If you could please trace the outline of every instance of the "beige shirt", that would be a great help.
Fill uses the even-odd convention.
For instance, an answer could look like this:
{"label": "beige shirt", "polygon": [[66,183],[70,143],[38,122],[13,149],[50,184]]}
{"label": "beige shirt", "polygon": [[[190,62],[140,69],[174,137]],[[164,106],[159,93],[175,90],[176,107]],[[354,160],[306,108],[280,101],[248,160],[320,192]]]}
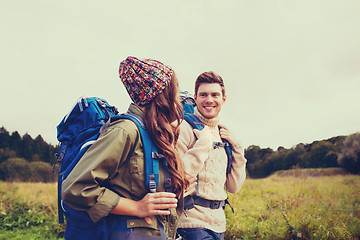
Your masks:
{"label": "beige shirt", "polygon": [[[219,118],[211,119],[206,119],[195,109],[195,115],[211,130],[201,136],[197,139],[193,132],[193,128],[185,121],[181,122],[179,139],[177,144],[177,148],[184,163],[185,171],[192,176],[199,174],[199,179],[198,184],[200,197],[211,200],[225,200],[227,196],[226,190],[232,193],[238,192],[244,182],[246,175],[245,170],[246,164],[246,160],[244,156],[244,148],[239,144],[233,145],[233,154],[234,158],[231,171],[228,175],[226,174],[227,160],[227,156],[223,147],[213,148],[213,142],[221,142],[218,126]],[[209,229],[218,233],[225,232],[226,228],[226,220],[223,208],[215,209],[207,208],[195,205],[195,207],[186,211],[186,215],[182,214],[178,228],[195,228],[199,227]]]}

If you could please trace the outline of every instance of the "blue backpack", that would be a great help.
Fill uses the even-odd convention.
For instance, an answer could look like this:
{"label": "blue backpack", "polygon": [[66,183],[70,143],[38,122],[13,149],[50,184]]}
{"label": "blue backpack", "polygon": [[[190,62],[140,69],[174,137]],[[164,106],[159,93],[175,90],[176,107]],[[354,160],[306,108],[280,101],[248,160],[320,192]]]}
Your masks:
{"label": "blue backpack", "polygon": [[[87,215],[86,213],[69,208],[63,204],[61,196],[61,184],[68,176],[80,159],[89,148],[98,138],[102,131],[112,122],[121,119],[128,119],[134,122],[138,128],[140,133],[144,148],[145,164],[145,185],[150,192],[155,192],[159,182],[159,159],[165,158],[158,151],[145,127],[143,120],[135,114],[126,113],[118,115],[117,109],[113,106],[109,105],[107,101],[103,99],[95,97],[89,98],[81,98],[72,109],[63,119],[57,127],[57,137],[60,144],[60,149],[55,164],[59,162],[58,191],[58,201],[59,223],[64,223],[64,207],[68,213],[81,217]],[[161,162],[164,164],[165,184],[165,191],[171,191],[171,183],[168,170],[167,172],[166,160]]]}

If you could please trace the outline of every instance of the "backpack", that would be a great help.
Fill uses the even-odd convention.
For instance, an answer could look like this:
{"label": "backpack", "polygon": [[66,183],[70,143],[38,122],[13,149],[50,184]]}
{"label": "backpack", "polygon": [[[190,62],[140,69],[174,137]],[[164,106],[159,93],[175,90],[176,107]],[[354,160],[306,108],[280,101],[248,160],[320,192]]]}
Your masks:
{"label": "backpack", "polygon": [[[57,137],[60,144],[60,149],[55,164],[59,162],[58,189],[58,201],[59,223],[64,223],[64,211],[80,218],[87,214],[68,207],[62,202],[61,191],[61,185],[73,169],[84,154],[97,139],[110,123],[120,119],[128,119],[134,122],[138,128],[140,133],[144,148],[145,166],[145,185],[150,192],[155,192],[159,181],[159,159],[165,158],[158,151],[145,127],[143,120],[135,114],[125,113],[119,115],[117,109],[113,106],[109,105],[106,100],[97,97],[83,98],[79,99],[68,115],[66,115],[57,127]],[[171,191],[171,181],[167,170],[166,161],[161,161],[164,165],[165,185],[165,191]]]}

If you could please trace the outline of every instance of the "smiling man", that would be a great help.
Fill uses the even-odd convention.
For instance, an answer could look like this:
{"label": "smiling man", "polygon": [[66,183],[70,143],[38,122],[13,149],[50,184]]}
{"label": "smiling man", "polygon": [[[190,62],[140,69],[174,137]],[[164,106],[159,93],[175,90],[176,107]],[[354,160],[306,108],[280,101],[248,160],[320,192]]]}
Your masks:
{"label": "smiling man", "polygon": [[[184,240],[201,239],[223,239],[226,228],[226,223],[224,209],[227,197],[227,192],[235,193],[239,191],[244,181],[246,176],[245,172],[246,160],[244,156],[244,150],[232,133],[227,128],[220,124],[219,114],[226,99],[225,88],[223,80],[219,75],[213,72],[205,72],[198,77],[195,83],[195,93],[194,97],[196,104],[194,115],[204,124],[204,128],[200,131],[195,129],[187,122],[183,121],[180,127],[180,133],[177,148],[183,161],[186,173],[193,177],[198,177],[197,192],[185,193],[185,211],[180,220],[178,232]],[[232,153],[231,170],[227,171],[228,156],[225,151],[222,139],[226,139],[230,143]]]}

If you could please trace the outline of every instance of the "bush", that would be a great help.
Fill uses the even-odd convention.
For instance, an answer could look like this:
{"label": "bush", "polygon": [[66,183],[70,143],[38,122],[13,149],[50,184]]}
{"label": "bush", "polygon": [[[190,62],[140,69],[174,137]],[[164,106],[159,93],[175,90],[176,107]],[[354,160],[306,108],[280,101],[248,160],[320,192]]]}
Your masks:
{"label": "bush", "polygon": [[5,161],[0,164],[0,178],[1,180],[12,181],[26,181],[30,178],[31,174],[30,170],[29,172],[30,167],[28,161],[22,158],[9,158],[9,159]]}
{"label": "bush", "polygon": [[31,177],[29,180],[33,182],[52,182],[56,181],[56,179],[57,175],[53,174],[52,173],[52,168],[50,164],[45,162],[37,161],[30,163]]}
{"label": "bush", "polygon": [[0,164],[0,180],[7,181],[28,182],[54,182],[57,180],[58,172],[58,167],[55,168],[55,172],[52,174],[52,167],[50,163],[40,161],[30,162],[30,163],[26,160],[22,158],[10,158]]}

